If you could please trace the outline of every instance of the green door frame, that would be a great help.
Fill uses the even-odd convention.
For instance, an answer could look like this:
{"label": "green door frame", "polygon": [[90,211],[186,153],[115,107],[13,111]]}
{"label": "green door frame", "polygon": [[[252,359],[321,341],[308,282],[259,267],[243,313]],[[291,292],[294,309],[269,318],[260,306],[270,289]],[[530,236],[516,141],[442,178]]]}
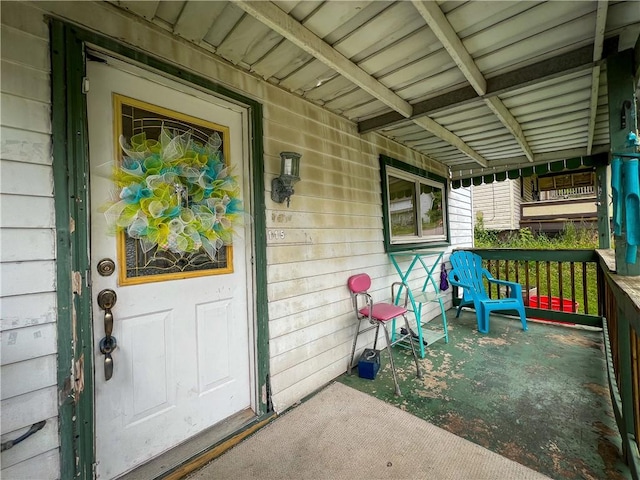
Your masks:
{"label": "green door frame", "polygon": [[264,191],[263,116],[261,103],[206,79],[104,36],[55,19],[50,19],[52,74],[52,127],[54,192],[56,217],[58,329],[58,378],[61,457],[61,478],[93,478],[94,446],[93,335],[92,337],[89,243],[88,146],[86,103],[83,87],[86,68],[85,61],[85,44],[92,44],[195,85],[247,107],[251,132],[252,172],[252,192],[254,235],[255,296],[258,399],[256,423],[265,418],[271,410],[269,390],[268,319],[266,280],[266,225]]}

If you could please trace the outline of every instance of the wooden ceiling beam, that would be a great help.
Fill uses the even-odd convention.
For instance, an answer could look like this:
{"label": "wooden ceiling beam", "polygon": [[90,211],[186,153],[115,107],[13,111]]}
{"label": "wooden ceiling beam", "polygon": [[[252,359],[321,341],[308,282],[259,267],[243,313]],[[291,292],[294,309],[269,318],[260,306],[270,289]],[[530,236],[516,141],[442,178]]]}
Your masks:
{"label": "wooden ceiling beam", "polygon": [[[600,75],[600,65],[595,65],[592,70],[592,78],[590,104],[590,112],[588,128],[588,133],[587,154],[590,155],[592,150],[598,104]],[[593,54],[593,61],[598,63],[601,59],[604,46],[604,37],[605,33],[608,7],[608,1],[604,0],[599,0],[596,13],[596,21]]]}
{"label": "wooden ceiling beam", "polygon": [[[487,93],[487,81],[457,34],[436,2],[414,0],[411,2],[425,20],[432,31],[444,47],[480,98]],[[485,103],[512,135],[530,162],[533,161],[533,153],[519,123],[497,95],[484,99]]]}
{"label": "wooden ceiling beam", "polygon": [[412,116],[413,110],[411,105],[328,44],[310,30],[290,16],[270,1],[257,1],[235,0],[234,4],[300,48],[316,58],[392,109],[404,118]]}
{"label": "wooden ceiling beam", "polygon": [[479,95],[485,95],[487,87],[487,82],[473,59],[464,46],[457,34],[436,2],[432,1],[413,0],[412,3],[427,23],[428,25],[477,93]]}
{"label": "wooden ceiling beam", "polygon": [[488,165],[487,160],[469,146],[459,137],[430,118],[425,116],[417,119],[414,119],[413,122],[461,151],[471,158],[477,163],[485,169]]}
{"label": "wooden ceiling beam", "polygon": [[511,113],[498,96],[486,98],[485,101],[486,104],[500,120],[504,126],[508,129],[519,145],[530,162],[533,162],[534,156],[532,151],[525,137],[520,124]]}
{"label": "wooden ceiling beam", "polygon": [[596,65],[592,70],[592,72],[590,102],[590,111],[588,127],[587,152],[587,155],[591,155],[593,146],[593,142],[595,130],[595,126],[597,113],[599,92],[599,87],[601,67]]}
{"label": "wooden ceiling beam", "polygon": [[[413,113],[412,118],[445,110],[454,107],[476,102],[485,98],[517,90],[533,84],[592,68],[596,65],[593,60],[594,49],[592,44],[572,51],[487,79],[487,91],[483,97],[479,96],[471,86],[466,86],[456,90],[413,104]],[[358,127],[360,133],[383,129],[405,121],[405,117],[394,112],[390,112],[359,122]],[[605,39],[603,57],[610,51],[617,51],[617,36],[610,39]]]}
{"label": "wooden ceiling beam", "polygon": [[125,1],[120,1],[119,4],[122,7],[148,20],[153,20],[154,17],[160,2],[157,0],[148,1],[132,0],[127,0]]}

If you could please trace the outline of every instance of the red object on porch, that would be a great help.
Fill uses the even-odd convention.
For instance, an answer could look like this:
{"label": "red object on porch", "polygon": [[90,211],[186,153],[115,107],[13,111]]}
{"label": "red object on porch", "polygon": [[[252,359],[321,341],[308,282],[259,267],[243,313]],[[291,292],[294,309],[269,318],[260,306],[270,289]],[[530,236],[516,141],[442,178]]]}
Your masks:
{"label": "red object on porch", "polygon": [[[559,311],[563,311],[567,312],[576,313],[578,308],[579,304],[568,299],[561,299],[559,297],[551,297],[551,306],[549,306],[549,297],[545,296],[538,298],[538,296],[529,296],[529,306],[533,308],[549,309]],[[561,304],[561,300],[562,300],[562,307]]]}
{"label": "red object on porch", "polygon": [[[576,314],[579,304],[568,299],[561,299],[558,297],[551,297],[551,308],[549,305],[549,297],[547,296],[540,297],[536,296],[529,296],[529,307],[574,313]],[[572,324],[571,322],[566,322],[535,317],[530,317],[533,318],[557,323]]]}

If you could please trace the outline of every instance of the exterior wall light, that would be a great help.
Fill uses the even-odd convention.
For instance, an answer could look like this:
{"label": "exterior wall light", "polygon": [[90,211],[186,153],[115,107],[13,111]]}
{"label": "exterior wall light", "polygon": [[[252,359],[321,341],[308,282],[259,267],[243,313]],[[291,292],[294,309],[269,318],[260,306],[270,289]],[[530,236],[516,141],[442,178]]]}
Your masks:
{"label": "exterior wall light", "polygon": [[294,152],[280,152],[281,162],[280,176],[273,179],[272,184],[271,198],[274,202],[283,203],[286,199],[289,208],[290,198],[294,193],[293,184],[300,180],[299,173],[299,169],[301,154]]}

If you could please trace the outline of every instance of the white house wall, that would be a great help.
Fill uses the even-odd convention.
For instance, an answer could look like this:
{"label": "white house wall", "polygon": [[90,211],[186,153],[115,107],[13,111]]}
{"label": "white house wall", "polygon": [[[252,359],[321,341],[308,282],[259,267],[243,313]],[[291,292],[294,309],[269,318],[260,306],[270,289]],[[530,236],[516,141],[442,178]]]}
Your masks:
{"label": "white house wall", "polygon": [[[528,177],[513,181],[513,189],[514,207],[513,211],[515,228],[520,229],[521,213],[521,204],[525,202],[532,202],[532,178]],[[522,191],[521,188],[520,182],[522,182]]]}
{"label": "white house wall", "polygon": [[519,222],[516,222],[514,216],[514,192],[516,188],[519,196],[519,186],[516,180],[504,180],[506,181],[495,182],[472,187],[473,195],[474,222],[477,222],[478,213],[482,211],[482,216],[485,229],[490,230],[509,230],[518,228]]}
{"label": "white house wall", "polygon": [[55,276],[55,225],[51,152],[49,31],[41,17],[23,6],[3,3],[0,29],[2,48],[1,73],[0,161],[1,245],[0,253],[1,285],[0,300],[1,372],[1,409],[2,442],[14,439],[24,433],[33,424],[46,419],[46,426],[35,435],[1,454],[2,478],[57,478],[59,470],[56,360],[57,344]]}
{"label": "white house wall", "polygon": [[[279,171],[279,151],[302,152],[301,177],[290,205],[273,203],[266,191],[267,263],[270,365],[272,400],[276,411],[282,411],[345,371],[355,326],[346,281],[349,275],[364,271],[373,277],[373,297],[380,300],[390,298],[390,283],[399,279],[384,250],[379,155],[384,154],[444,176],[448,173],[442,166],[377,134],[359,135],[356,125],[242,71],[155,26],[145,24],[106,3],[73,2],[65,3],[46,2],[34,4],[2,2],[2,439],[17,437],[29,425],[47,418],[46,430],[2,454],[2,478],[55,478],[58,472],[55,363],[56,345],[54,215],[50,136],[49,35],[43,15],[51,13],[122,41],[260,101],[264,106],[264,140],[265,184],[270,190],[271,180]],[[448,204],[452,244],[457,247],[472,245],[472,218],[470,189],[451,190]],[[426,316],[435,316],[440,310],[430,307]],[[420,282],[425,278],[416,272],[414,281]]]}

